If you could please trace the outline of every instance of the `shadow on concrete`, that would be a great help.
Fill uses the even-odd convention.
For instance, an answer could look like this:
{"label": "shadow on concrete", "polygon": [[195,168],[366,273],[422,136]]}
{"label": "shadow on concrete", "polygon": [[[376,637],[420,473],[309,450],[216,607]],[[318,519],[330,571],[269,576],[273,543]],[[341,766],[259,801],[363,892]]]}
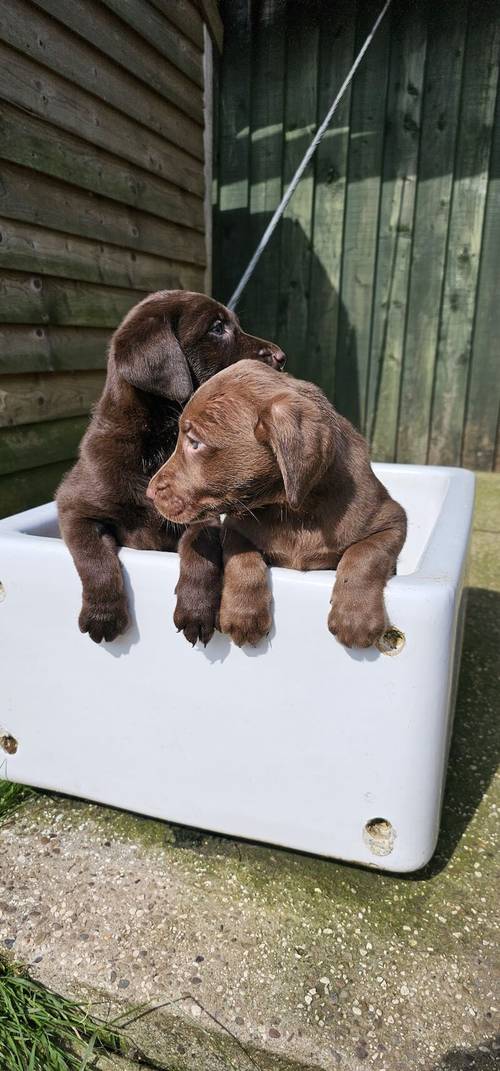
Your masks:
{"label": "shadow on concrete", "polygon": [[500,1035],[484,1040],[481,1046],[469,1049],[450,1049],[434,1066],[433,1071],[492,1071],[500,1066]]}
{"label": "shadow on concrete", "polygon": [[[434,876],[444,868],[452,856],[484,796],[500,762],[500,593],[480,588],[470,588],[468,596],[454,729],[451,747],[440,837],[435,855],[429,864],[415,875],[408,875],[406,881],[422,881]],[[463,1065],[442,1065],[458,1067]]]}

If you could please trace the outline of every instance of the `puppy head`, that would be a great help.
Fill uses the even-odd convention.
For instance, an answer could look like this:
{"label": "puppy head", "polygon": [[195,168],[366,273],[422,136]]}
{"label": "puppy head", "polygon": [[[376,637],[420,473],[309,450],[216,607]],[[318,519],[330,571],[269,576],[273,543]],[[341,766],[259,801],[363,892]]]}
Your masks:
{"label": "puppy head", "polygon": [[204,295],[185,291],[161,291],[146,298],[129,312],[111,340],[110,361],[115,367],[120,377],[137,389],[183,403],[199,385],[221,370],[241,359],[255,359],[281,369],[286,357],[277,345],[242,332],[237,316],[223,305]]}
{"label": "puppy head", "polygon": [[292,510],[299,510],[310,492],[333,460],[336,436],[335,413],[322,392],[311,384],[280,375],[275,371],[246,361],[220,373],[197,391],[181,415],[176,451],[151,480],[147,493],[160,513],[176,523],[188,523],[204,519],[212,514],[245,512],[261,506],[277,503],[287,504]]}

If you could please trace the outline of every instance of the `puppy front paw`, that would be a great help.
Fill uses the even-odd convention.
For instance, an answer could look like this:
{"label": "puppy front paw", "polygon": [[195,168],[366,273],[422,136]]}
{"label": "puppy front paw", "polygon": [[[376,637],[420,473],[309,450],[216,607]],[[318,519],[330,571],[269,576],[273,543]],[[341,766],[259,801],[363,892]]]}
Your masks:
{"label": "puppy front paw", "polygon": [[220,631],[231,638],[232,642],[239,647],[248,644],[254,647],[269,634],[272,625],[271,602],[271,596],[266,584],[265,589],[260,590],[257,596],[252,591],[252,604],[245,605],[244,600],[235,601],[223,595],[220,613]]}
{"label": "puppy front paw", "polygon": [[200,640],[206,647],[218,625],[218,606],[207,603],[202,606],[198,601],[198,605],[184,599],[178,598],[173,618],[175,626],[179,632],[182,632],[188,643],[193,646]]}
{"label": "puppy front paw", "polygon": [[339,643],[348,648],[368,648],[374,645],[384,631],[385,625],[385,609],[382,595],[378,593],[373,593],[351,590],[349,594],[340,594],[334,590],[332,603],[328,619],[328,627]]}
{"label": "puppy front paw", "polygon": [[126,631],[129,625],[129,617],[126,597],[122,597],[111,603],[104,603],[84,601],[79,618],[79,628],[82,633],[87,633],[94,642],[99,644],[103,640],[110,642]]}

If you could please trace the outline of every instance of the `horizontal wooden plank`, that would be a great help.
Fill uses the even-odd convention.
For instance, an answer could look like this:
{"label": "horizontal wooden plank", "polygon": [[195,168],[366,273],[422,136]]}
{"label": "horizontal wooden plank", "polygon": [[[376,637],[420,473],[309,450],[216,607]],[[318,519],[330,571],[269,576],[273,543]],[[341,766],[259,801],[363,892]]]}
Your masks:
{"label": "horizontal wooden plank", "polygon": [[66,460],[5,476],[0,479],[0,516],[5,517],[42,504],[52,500],[63,476],[71,468],[71,460]]}
{"label": "horizontal wooden plank", "polygon": [[138,78],[202,125],[203,121],[203,104],[200,89],[181,73],[138,34],[132,34],[126,24],[105,7],[101,0],[33,0],[38,7],[42,8],[80,36],[100,52],[110,57],[128,72]]}
{"label": "horizontal wooden plank", "polygon": [[0,377],[0,427],[9,427],[49,420],[61,417],[85,416],[101,394],[105,378],[104,371],[87,371],[85,372],[68,372],[28,375],[9,375]]}
{"label": "horizontal wooden plank", "polygon": [[188,38],[194,43],[199,50],[203,51],[203,21],[196,5],[190,0],[150,0],[151,4],[167,17],[168,21],[178,28]]}
{"label": "horizontal wooden plank", "polygon": [[32,224],[0,217],[0,267],[11,270],[32,272],[150,292],[161,289],[195,289],[203,287],[203,269],[145,254],[49,230]]}
{"label": "horizontal wooden plank", "polygon": [[203,169],[201,162],[115,110],[89,93],[72,84],[70,92],[67,81],[0,41],[0,96],[11,103],[114,154],[150,172],[160,175],[176,185],[192,193],[203,195],[204,188]]}
{"label": "horizontal wooden plank", "polygon": [[198,159],[203,159],[203,141],[202,130],[198,124],[125,71],[112,60],[100,54],[97,64],[95,48],[26,0],[10,0],[9,9],[0,7],[0,38],[21,52],[83,89],[91,93],[141,125],[149,128],[165,140],[184,149]]}
{"label": "horizontal wooden plank", "polygon": [[64,325],[98,327],[115,327],[131,307],[144,297],[143,291],[100,286],[47,276],[33,275],[20,272],[4,272],[0,277],[0,322],[7,323],[39,324],[50,323]]}
{"label": "horizontal wooden plank", "polygon": [[0,374],[68,370],[104,369],[106,365],[108,344],[111,334],[111,329],[10,324],[0,324]]}
{"label": "horizontal wooden plank", "polygon": [[150,174],[65,131],[61,130],[0,99],[0,157],[84,188],[97,194],[190,228],[204,231],[203,199],[181,189],[159,177]]}
{"label": "horizontal wooden plank", "polygon": [[184,228],[86,192],[39,174],[4,162],[0,168],[1,175],[0,192],[0,213],[3,217],[27,222],[135,250],[154,254],[170,259],[203,266],[205,262],[205,248],[203,236],[199,232]]}
{"label": "horizontal wooden plank", "polygon": [[74,458],[88,422],[87,416],[81,416],[0,429],[0,476]]}
{"label": "horizontal wooden plank", "polygon": [[132,29],[134,36],[139,35],[155,48],[167,60],[198,86],[203,87],[203,73],[200,53],[186,37],[161,14],[159,10],[145,0],[128,0],[124,5],[123,0],[103,0],[104,4],[109,8]]}

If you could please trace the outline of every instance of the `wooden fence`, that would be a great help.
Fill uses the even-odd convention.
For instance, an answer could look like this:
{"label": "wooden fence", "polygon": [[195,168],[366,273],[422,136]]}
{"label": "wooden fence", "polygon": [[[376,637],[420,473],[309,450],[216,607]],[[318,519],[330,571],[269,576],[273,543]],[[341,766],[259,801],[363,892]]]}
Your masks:
{"label": "wooden fence", "polygon": [[[319,383],[342,411],[364,430],[378,459],[464,465],[485,470],[500,467],[498,435],[500,386],[500,118],[498,83],[500,40],[500,4],[494,0],[442,0],[438,3],[395,1],[359,71],[240,304],[238,311],[247,327],[277,340],[289,354],[289,370]],[[221,74],[214,254],[215,294],[224,300],[229,297],[316,128],[341,84],[383,1],[225,0],[225,45]]]}
{"label": "wooden fence", "polygon": [[204,288],[203,18],[191,0],[10,0],[0,7],[0,514],[6,514],[49,499],[75,453],[92,405],[102,389],[108,336],[127,310],[151,290],[166,287]]}

